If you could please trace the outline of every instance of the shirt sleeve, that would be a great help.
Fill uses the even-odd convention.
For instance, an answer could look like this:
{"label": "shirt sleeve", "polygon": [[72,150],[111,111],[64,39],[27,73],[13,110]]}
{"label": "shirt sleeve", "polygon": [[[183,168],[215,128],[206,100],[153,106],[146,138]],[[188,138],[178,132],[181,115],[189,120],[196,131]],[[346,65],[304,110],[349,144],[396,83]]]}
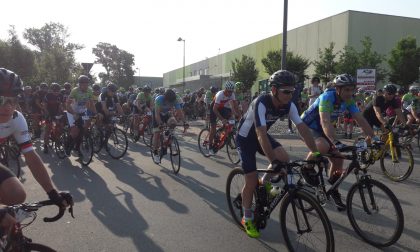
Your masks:
{"label": "shirt sleeve", "polygon": [[348,111],[352,114],[360,112],[360,111],[355,102],[353,98],[347,105],[346,107]]}
{"label": "shirt sleeve", "polygon": [[296,105],[292,102],[289,110],[289,116],[290,120],[296,125],[300,125],[299,124],[303,123],[303,122],[299,115]]}
{"label": "shirt sleeve", "polygon": [[21,113],[20,114],[19,112],[17,117],[13,119],[14,121],[14,130],[13,135],[17,143],[20,148],[22,153],[26,153],[33,150],[30,133],[29,134],[27,123],[25,119]]}
{"label": "shirt sleeve", "polygon": [[322,95],[318,97],[319,101],[319,112],[327,112],[332,113],[333,111],[333,102],[329,96],[327,95]]}
{"label": "shirt sleeve", "polygon": [[266,123],[266,119],[265,117],[266,113],[266,109],[265,105],[261,102],[257,102],[256,107],[254,113],[255,113],[254,118],[255,122],[254,122],[256,127],[260,127],[268,125]]}

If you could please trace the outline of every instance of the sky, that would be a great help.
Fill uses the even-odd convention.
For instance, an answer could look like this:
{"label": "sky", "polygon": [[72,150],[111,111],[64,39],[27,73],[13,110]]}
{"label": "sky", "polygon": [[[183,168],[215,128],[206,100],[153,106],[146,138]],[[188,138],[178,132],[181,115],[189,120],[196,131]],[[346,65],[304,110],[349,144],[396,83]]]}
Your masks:
{"label": "sky", "polygon": [[[281,33],[283,28],[283,0],[136,0],[102,1],[94,0],[74,0],[70,1],[54,0],[29,1],[15,0],[7,2],[7,10],[0,15],[0,39],[7,39],[9,25],[14,25],[22,42],[26,43],[22,35],[25,28],[39,28],[49,22],[58,22],[67,27],[70,34],[69,41],[84,45],[84,49],[76,52],[77,62],[95,62],[92,50],[99,42],[114,44],[119,48],[127,51],[135,56],[135,69],[140,68],[140,76],[154,76],[161,77],[164,73],[183,67],[183,43],[177,41],[179,37],[185,40],[185,59],[187,65],[212,57]],[[349,10],[353,10],[409,17],[420,18],[420,5],[418,0],[288,0],[288,30],[296,28]],[[95,65],[92,69],[93,74],[101,71],[100,65]]]}

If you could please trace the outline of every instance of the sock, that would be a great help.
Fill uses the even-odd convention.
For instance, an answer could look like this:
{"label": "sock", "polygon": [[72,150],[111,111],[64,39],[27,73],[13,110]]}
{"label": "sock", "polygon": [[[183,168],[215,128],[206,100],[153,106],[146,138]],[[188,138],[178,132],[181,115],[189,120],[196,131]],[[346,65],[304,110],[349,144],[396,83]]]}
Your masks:
{"label": "sock", "polygon": [[244,217],[245,221],[252,220],[254,219],[253,213],[252,209],[243,207]]}

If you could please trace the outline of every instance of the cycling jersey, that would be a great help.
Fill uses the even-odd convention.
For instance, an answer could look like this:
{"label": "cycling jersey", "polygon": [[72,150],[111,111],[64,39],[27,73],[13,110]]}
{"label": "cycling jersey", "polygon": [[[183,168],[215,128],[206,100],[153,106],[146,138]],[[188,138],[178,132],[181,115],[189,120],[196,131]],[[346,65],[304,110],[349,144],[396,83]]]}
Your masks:
{"label": "cycling jersey", "polygon": [[301,117],[304,123],[308,125],[308,127],[317,132],[323,132],[320,120],[320,116],[319,112],[330,112],[330,117],[332,122],[336,121],[346,110],[353,114],[359,112],[359,110],[355,103],[354,98],[347,102],[338,100],[335,88],[320,95],[310,107],[303,113]]}
{"label": "cycling jersey", "polygon": [[33,150],[33,147],[31,141],[31,137],[29,133],[27,123],[23,115],[20,112],[16,111],[13,114],[12,119],[5,123],[0,123],[0,142],[5,142],[9,136],[13,135],[14,138],[20,149],[22,153],[26,153]]}
{"label": "cycling jersey", "polygon": [[47,93],[47,94],[44,98],[44,102],[46,106],[47,111],[49,115],[49,116],[53,116],[57,115],[61,112],[60,109],[60,105],[63,101],[63,95],[61,94]]}
{"label": "cycling jersey", "polygon": [[217,92],[214,98],[214,103],[217,104],[219,110],[225,107],[231,109],[230,101],[235,101],[235,95],[233,92],[229,97],[225,95],[225,94],[224,90],[222,90]]}
{"label": "cycling jersey", "polygon": [[164,95],[159,95],[161,96],[157,96],[155,100],[155,108],[159,108],[161,113],[167,113],[173,108],[177,109],[181,109],[181,103],[178,97],[177,98],[175,102],[171,104],[172,103],[165,102],[164,97]]}
{"label": "cycling jersey", "polygon": [[205,95],[204,102],[205,100],[205,103],[209,105],[212,101],[213,100],[215,95],[209,90],[208,90]]}
{"label": "cycling jersey", "polygon": [[72,107],[75,112],[81,114],[79,113],[84,113],[87,109],[86,105],[89,100],[93,100],[93,93],[92,89],[88,88],[86,92],[82,92],[79,88],[78,86],[71,91],[69,96],[67,98],[72,100]]}
{"label": "cycling jersey", "polygon": [[149,95],[147,95],[143,92],[141,92],[137,95],[136,100],[137,100],[139,104],[143,105],[147,105],[145,106],[150,107],[152,99],[152,97],[149,93]]}
{"label": "cycling jersey", "polygon": [[[101,93],[99,96],[100,103],[105,102],[105,105],[109,112],[110,111],[115,111],[116,109],[116,104],[119,103],[117,95],[110,96],[105,93]],[[102,104],[100,108],[101,113],[102,111]]]}
{"label": "cycling jersey", "polygon": [[409,93],[405,94],[402,98],[403,106],[403,108],[408,109],[407,107],[411,104],[416,97],[416,96],[411,93]]}
{"label": "cycling jersey", "polygon": [[35,91],[32,101],[32,111],[35,113],[41,113],[42,107],[39,106],[39,104],[43,102],[44,98],[47,93],[46,91],[40,90],[36,92]]}

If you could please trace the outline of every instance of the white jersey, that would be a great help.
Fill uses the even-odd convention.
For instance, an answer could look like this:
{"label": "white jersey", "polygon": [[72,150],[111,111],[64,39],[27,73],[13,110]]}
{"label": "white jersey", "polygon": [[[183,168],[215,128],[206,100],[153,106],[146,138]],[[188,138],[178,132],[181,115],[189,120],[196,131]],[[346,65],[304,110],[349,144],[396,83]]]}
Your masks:
{"label": "white jersey", "polygon": [[218,108],[220,109],[224,107],[232,109],[230,103],[230,101],[236,101],[235,96],[233,92],[230,97],[226,96],[225,97],[224,90],[222,90],[217,92],[214,99],[215,99],[215,104],[218,104]]}
{"label": "white jersey", "polygon": [[13,115],[12,119],[5,123],[0,123],[0,142],[2,143],[6,141],[8,137],[12,135],[20,148],[21,152],[24,153],[34,150],[33,149],[31,141],[31,137],[29,133],[27,123],[23,115],[19,111],[15,111]]}

